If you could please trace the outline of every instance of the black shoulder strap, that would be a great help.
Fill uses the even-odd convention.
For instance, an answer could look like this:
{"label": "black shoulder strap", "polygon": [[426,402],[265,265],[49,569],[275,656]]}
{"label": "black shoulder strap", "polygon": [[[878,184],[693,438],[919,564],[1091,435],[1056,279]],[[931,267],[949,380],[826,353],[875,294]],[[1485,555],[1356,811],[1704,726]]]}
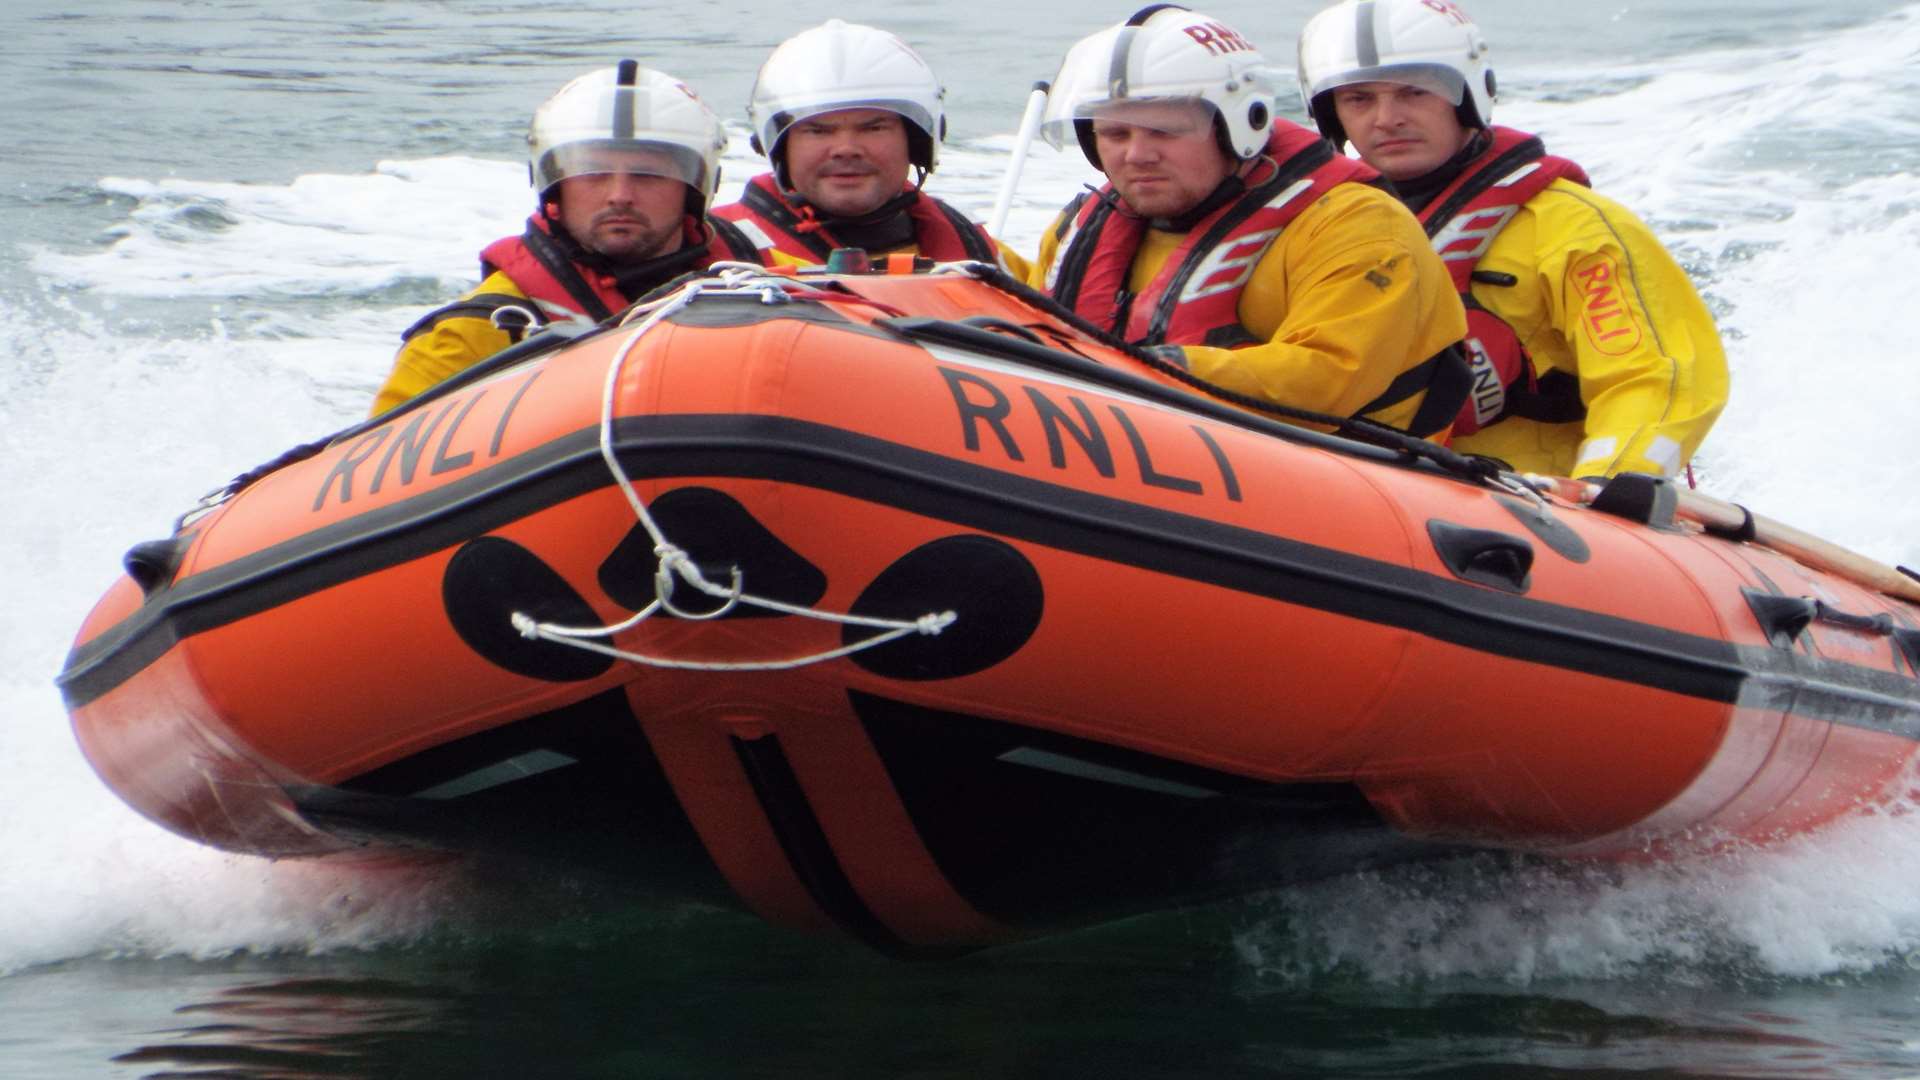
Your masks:
{"label": "black shoulder strap", "polygon": [[1534,136],[1519,142],[1481,169],[1433,211],[1425,220],[1425,231],[1430,238],[1436,236],[1440,230],[1470,202],[1507,177],[1520,166],[1545,156],[1544,142],[1538,137]]}
{"label": "black shoulder strap", "polygon": [[768,220],[796,239],[822,264],[826,262],[834,246],[829,237],[823,235],[824,230],[818,229],[802,232],[798,228],[802,221],[787,206],[756,183],[749,183],[743,192],[741,204],[758,216]]}
{"label": "black shoulder strap", "polygon": [[1423,438],[1442,431],[1454,422],[1469,397],[1472,386],[1472,372],[1463,347],[1455,343],[1397,377],[1381,395],[1357,411],[1356,415],[1363,416],[1394,405],[1425,389],[1427,395],[1405,430],[1409,433]]}
{"label": "black shoulder strap", "polygon": [[964,214],[941,200],[927,196],[930,202],[941,212],[958,234],[967,257],[974,261],[996,263],[997,257],[991,242],[986,236],[983,230]]}
{"label": "black shoulder strap", "polygon": [[709,215],[705,220],[706,226],[736,260],[757,263],[762,261],[761,253],[745,233],[732,222],[725,219]]}
{"label": "black shoulder strap", "polygon": [[508,294],[482,293],[465,297],[429,312],[406,329],[401,335],[403,344],[446,320],[458,318],[480,318],[492,321],[496,312],[509,306],[529,312],[530,320],[494,324],[517,342],[529,326],[542,324],[546,321],[536,304],[529,299]]}
{"label": "black shoulder strap", "polygon": [[596,323],[607,320],[612,314],[552,237],[542,230],[530,224],[523,235],[523,240],[528,250],[581,307],[583,312]]}
{"label": "black shoulder strap", "polygon": [[1580,395],[1578,378],[1564,371],[1554,370],[1540,377],[1535,386],[1530,387],[1519,381],[1507,388],[1505,403],[1501,411],[1501,417],[1515,416],[1543,423],[1567,423],[1582,420],[1587,416],[1587,409]]}
{"label": "black shoulder strap", "polygon": [[1332,160],[1334,152],[1331,142],[1316,140],[1278,166],[1273,177],[1254,188],[1248,190],[1190,247],[1187,258],[1159,297],[1145,336],[1140,343],[1150,345],[1162,343],[1186,283],[1211,251],[1235,229],[1266,206],[1279,193]]}
{"label": "black shoulder strap", "polygon": [[[1098,241],[1098,237],[1107,218],[1114,210],[1114,199],[1102,198],[1101,205],[1095,208],[1066,251],[1055,253],[1059,268],[1051,294],[1056,303],[1070,310],[1077,310],[1078,295]],[[1056,232],[1056,242],[1067,236],[1087,199],[1097,194],[1090,190],[1078,193],[1067,205],[1060,215],[1060,224]]]}

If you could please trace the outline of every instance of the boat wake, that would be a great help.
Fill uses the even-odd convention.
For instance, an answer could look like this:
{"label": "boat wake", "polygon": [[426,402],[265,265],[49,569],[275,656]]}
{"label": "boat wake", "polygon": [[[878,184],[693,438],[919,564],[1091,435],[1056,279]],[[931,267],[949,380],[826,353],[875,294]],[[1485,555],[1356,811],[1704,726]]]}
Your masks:
{"label": "boat wake", "polygon": [[1263,979],[1301,987],[1343,978],[1405,985],[1460,978],[1534,987],[1561,981],[1661,981],[1684,985],[1857,977],[1920,966],[1920,905],[1913,896],[1911,867],[1920,859],[1920,807],[1909,797],[1810,835],[1763,848],[1735,847],[1676,862],[1572,864],[1490,854],[1361,874],[1270,895],[1248,905],[1255,918],[1234,936],[1239,956]]}

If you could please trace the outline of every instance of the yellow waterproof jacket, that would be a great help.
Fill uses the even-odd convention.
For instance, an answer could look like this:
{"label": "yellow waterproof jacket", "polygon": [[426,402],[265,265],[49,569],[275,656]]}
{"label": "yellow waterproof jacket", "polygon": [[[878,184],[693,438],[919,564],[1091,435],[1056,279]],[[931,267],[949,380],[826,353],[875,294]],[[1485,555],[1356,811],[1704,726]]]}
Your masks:
{"label": "yellow waterproof jacket", "polygon": [[704,268],[719,260],[754,259],[758,254],[748,239],[729,224],[713,219],[686,218],[683,246],[613,273],[580,264],[554,238],[551,221],[544,210],[529,218],[527,229],[519,236],[501,238],[481,252],[484,279],[478,287],[428,314],[406,330],[392,370],[375,399],[372,415],[380,414],[520,340],[533,324],[565,323],[587,331],[649,290],[687,271]]}
{"label": "yellow waterproof jacket", "polygon": [[[1343,182],[1298,215],[1258,259],[1237,300],[1239,322],[1258,342],[1234,349],[1190,344],[1180,349],[1191,373],[1220,387],[1287,406],[1341,416],[1357,415],[1396,381],[1465,337],[1466,316],[1448,273],[1415,218],[1394,197],[1370,185]],[[1135,255],[1128,286],[1137,294],[1153,279],[1183,236],[1150,228]],[[1048,292],[1066,222],[1063,214],[1045,233],[1027,282]],[[1426,397],[1421,392],[1366,416],[1402,429],[1408,427]]]}
{"label": "yellow waterproof jacket", "polygon": [[431,313],[411,330],[395,359],[393,367],[376,396],[370,413],[377,416],[518,341],[520,335],[494,326],[491,312],[502,305],[535,306],[524,291],[503,271],[493,271],[479,285],[451,303]]}
{"label": "yellow waterproof jacket", "polygon": [[[1561,178],[1527,202],[1498,234],[1480,261],[1471,297],[1516,332],[1538,375],[1561,372],[1577,378],[1586,418],[1557,424],[1510,416],[1454,442],[1455,449],[1498,457],[1522,471],[1596,477],[1631,471],[1673,476],[1682,469],[1724,407],[1730,390],[1727,362],[1713,319],[1686,274],[1642,221],[1620,204]],[[1482,280],[1503,274],[1517,280],[1511,287]]]}

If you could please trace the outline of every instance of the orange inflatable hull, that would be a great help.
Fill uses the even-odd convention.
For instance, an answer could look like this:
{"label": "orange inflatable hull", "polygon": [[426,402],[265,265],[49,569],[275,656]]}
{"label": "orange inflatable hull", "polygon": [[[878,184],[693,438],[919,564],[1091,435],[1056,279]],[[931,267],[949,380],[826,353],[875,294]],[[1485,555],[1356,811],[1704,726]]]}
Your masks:
{"label": "orange inflatable hull", "polygon": [[[1920,607],[1750,541],[1710,534],[1678,515],[1665,485],[1628,478],[1589,506],[1450,474],[1394,452],[1289,427],[1201,397],[1022,299],[958,274],[810,278],[782,294],[703,294],[649,329],[618,327],[560,347],[525,348],[244,482],[166,541],[141,546],[82,628],[61,680],[81,747],[107,784],[141,812],[180,834],[230,850],[288,857],[394,847],[570,858],[674,894],[730,900],[783,925],[841,930],[892,951],[965,947],[1470,845],[1599,858],[1800,833],[1887,796],[1904,776],[1920,734]],[[776,671],[752,667],[856,645],[876,630],[675,590],[675,604],[604,643],[655,660],[747,665],[736,671],[653,666],[524,636],[525,624],[614,625],[656,599],[657,545],[602,453],[607,444],[657,528],[711,579],[797,608],[905,621],[951,611],[951,626]]]}

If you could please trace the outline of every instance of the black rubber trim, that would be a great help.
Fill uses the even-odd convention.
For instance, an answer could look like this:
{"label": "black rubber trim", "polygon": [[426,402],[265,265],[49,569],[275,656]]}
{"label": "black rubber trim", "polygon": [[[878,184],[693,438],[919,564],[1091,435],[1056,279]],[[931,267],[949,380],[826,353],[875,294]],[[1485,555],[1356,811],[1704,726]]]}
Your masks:
{"label": "black rubber trim", "polygon": [[[1162,910],[1291,883],[1321,879],[1460,851],[1457,847],[1408,836],[1389,827],[1355,784],[1335,782],[1267,782],[1074,736],[850,691],[848,697],[923,845],[949,884],[975,909],[1003,927],[1056,931],[1143,911]],[[1056,762],[1132,775],[1123,781],[1034,763],[1033,753]],[[1288,721],[1285,705],[1278,705],[1275,722]]]}
{"label": "black rubber trim", "polygon": [[[1403,566],[1048,482],[818,424],[779,417],[725,414],[657,416],[621,420],[615,433],[623,466],[637,480],[678,477],[762,479],[834,492],[971,529],[1406,630],[1466,648],[1715,701],[1733,702],[1755,692],[1799,715],[1920,736],[1920,682],[1879,669],[1730,643],[1577,608],[1507,595]],[[140,611],[72,652],[59,682],[70,708],[85,705],[160,657],[176,639],[235,621],[351,579],[447,548],[611,482],[590,427],[411,499],[374,510],[187,578],[157,592]],[[1299,493],[1298,513],[1315,513],[1310,493]]]}
{"label": "black rubber trim", "polygon": [[1742,505],[1734,504],[1736,509],[1740,510],[1743,518],[1738,526],[1729,527],[1710,522],[1703,525],[1705,531],[1720,538],[1735,542],[1755,542],[1758,538],[1756,519],[1751,510]]}
{"label": "black rubber trim", "polygon": [[1906,660],[1908,669],[1920,674],[1920,630],[1909,628],[1898,628],[1893,630],[1891,636],[1900,656]]}
{"label": "black rubber trim", "polygon": [[1802,634],[1817,617],[1817,602],[1811,598],[1783,595],[1756,588],[1744,588],[1742,592],[1760,628],[1777,648],[1792,649]]}
{"label": "black rubber trim", "polygon": [[1512,534],[1433,519],[1428,522],[1428,532],[1437,553],[1454,575],[1465,580],[1515,593],[1525,593],[1530,586],[1534,552],[1530,541]]}
{"label": "black rubber trim", "polygon": [[193,541],[191,535],[176,535],[165,539],[141,542],[134,545],[123,555],[122,564],[126,574],[139,585],[144,595],[148,595],[170,583],[179,568],[179,562]]}
{"label": "black rubber trim", "polygon": [[1560,556],[1576,564],[1584,564],[1591,559],[1591,549],[1583,537],[1542,504],[1530,503],[1504,495],[1496,495],[1493,500],[1503,507],[1551,550]]}
{"label": "black rubber trim", "polygon": [[911,947],[886,927],[856,891],[840,863],[776,736],[767,735],[752,739],[730,737],[733,748],[774,833],[794,871],[816,905],[847,933],[877,950],[897,956]]}
{"label": "black rubber trim", "polygon": [[1614,515],[1658,530],[1674,531],[1679,498],[1670,480],[1642,473],[1623,472],[1607,480],[1594,497],[1590,505],[1593,510]]}

